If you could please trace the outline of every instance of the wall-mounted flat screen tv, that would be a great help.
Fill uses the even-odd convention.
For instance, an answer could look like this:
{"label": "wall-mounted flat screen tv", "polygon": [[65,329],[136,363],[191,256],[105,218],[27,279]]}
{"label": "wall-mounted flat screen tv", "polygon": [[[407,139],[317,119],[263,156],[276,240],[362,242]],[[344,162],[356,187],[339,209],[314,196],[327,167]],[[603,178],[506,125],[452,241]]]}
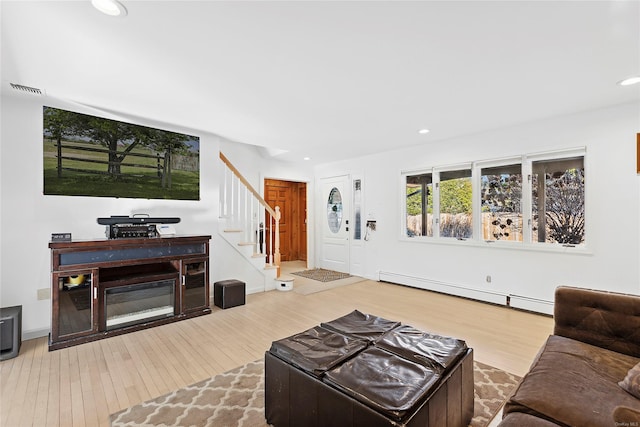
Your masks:
{"label": "wall-mounted flat screen tv", "polygon": [[43,139],[44,195],[51,195],[188,200],[200,200],[199,137],[69,111],[51,107],[43,106]]}

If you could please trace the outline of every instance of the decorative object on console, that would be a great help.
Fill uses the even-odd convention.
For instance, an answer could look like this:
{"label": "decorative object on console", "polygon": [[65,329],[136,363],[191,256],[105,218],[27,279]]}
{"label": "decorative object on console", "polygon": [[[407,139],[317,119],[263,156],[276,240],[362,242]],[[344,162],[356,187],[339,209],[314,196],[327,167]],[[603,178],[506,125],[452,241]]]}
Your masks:
{"label": "decorative object on console", "polygon": [[68,242],[72,240],[72,234],[70,233],[52,233],[51,237],[51,241],[54,242],[59,241]]}
{"label": "decorative object on console", "polygon": [[97,218],[97,224],[106,225],[106,237],[110,239],[147,237],[151,238],[163,235],[176,235],[175,228],[164,224],[175,224],[180,222],[180,218],[176,217],[151,217],[145,213],[145,215],[123,216],[112,216],[108,218]]}
{"label": "decorative object on console", "polygon": [[175,235],[176,233],[175,227],[171,224],[159,224],[157,225],[156,226],[156,230],[159,236],[164,236]]}
{"label": "decorative object on console", "polygon": [[74,287],[83,285],[85,281],[85,277],[82,273],[77,275],[72,275],[68,277],[65,285],[63,285],[67,288],[74,288]]}

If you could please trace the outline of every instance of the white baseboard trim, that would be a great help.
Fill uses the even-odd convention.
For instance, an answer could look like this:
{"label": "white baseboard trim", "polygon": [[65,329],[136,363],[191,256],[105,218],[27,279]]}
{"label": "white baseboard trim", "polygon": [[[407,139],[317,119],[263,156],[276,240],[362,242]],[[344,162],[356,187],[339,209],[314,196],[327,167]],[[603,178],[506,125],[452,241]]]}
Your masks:
{"label": "white baseboard trim", "polygon": [[379,271],[379,280],[419,288],[472,299],[502,305],[507,305],[507,295],[502,293],[456,284],[443,282],[435,280],[419,277],[406,275],[392,272]]}
{"label": "white baseboard trim", "polygon": [[247,286],[245,290],[246,295],[258,293],[261,293],[270,290],[275,289],[275,287],[271,289],[265,289],[264,285],[263,287],[259,286],[251,287],[248,283]]}
{"label": "white baseboard trim", "polygon": [[44,337],[48,337],[50,330],[48,329],[41,329],[37,330],[23,331],[22,335],[22,339],[23,341]]}
{"label": "white baseboard trim", "polygon": [[510,302],[510,306],[514,308],[546,314],[553,315],[554,309],[554,303],[551,301],[538,299],[516,295],[509,295]]}

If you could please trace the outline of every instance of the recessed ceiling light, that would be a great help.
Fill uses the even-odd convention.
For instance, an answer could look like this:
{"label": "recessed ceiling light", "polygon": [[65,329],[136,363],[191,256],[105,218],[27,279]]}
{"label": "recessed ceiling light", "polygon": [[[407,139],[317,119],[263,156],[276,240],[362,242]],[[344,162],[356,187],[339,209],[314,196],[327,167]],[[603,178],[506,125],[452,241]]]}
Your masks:
{"label": "recessed ceiling light", "polygon": [[311,159],[310,157],[304,157],[303,160],[307,161]]}
{"label": "recessed ceiling light", "polygon": [[126,8],[117,0],[91,0],[92,5],[101,12],[110,16],[126,16],[127,12]]}
{"label": "recessed ceiling light", "polygon": [[420,134],[426,134],[430,132],[429,129],[421,129],[417,132]]}
{"label": "recessed ceiling light", "polygon": [[623,86],[627,86],[635,84],[640,83],[640,76],[635,76],[624,79],[618,82],[618,85]]}

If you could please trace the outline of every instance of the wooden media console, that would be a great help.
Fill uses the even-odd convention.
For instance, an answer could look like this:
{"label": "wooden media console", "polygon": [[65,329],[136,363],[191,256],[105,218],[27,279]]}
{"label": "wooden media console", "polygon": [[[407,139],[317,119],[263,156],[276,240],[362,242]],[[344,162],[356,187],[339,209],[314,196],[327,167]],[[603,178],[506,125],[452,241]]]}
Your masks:
{"label": "wooden media console", "polygon": [[209,242],[212,236],[180,236],[175,237],[112,239],[50,243],[52,272],[51,279],[52,316],[49,351],[82,343],[210,313],[209,266]]}

